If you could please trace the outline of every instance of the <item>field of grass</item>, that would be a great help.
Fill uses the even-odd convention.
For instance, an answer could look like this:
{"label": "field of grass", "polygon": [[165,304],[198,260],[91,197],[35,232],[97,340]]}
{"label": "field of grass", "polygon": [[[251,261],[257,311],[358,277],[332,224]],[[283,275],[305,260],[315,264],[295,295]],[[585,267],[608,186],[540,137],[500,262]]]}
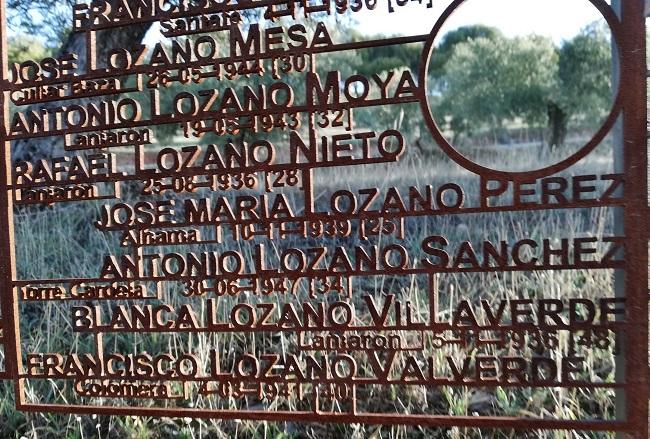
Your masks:
{"label": "field of grass", "polygon": [[[155,438],[160,437],[199,438],[210,437],[293,438],[300,437],[439,438],[546,437],[551,438],[612,437],[608,434],[580,432],[496,432],[457,428],[430,428],[422,427],[284,423],[240,421],[34,414],[16,412],[13,406],[13,390],[8,382],[2,394],[0,437],[54,437],[68,438],[113,437]],[[454,415],[491,415],[573,419],[615,419],[615,393],[609,389],[498,388],[394,386],[379,388],[370,386],[358,395],[358,409],[371,412]],[[43,208],[18,208],[15,215],[18,270],[19,279],[95,276],[104,254],[120,254],[118,234],[99,232],[91,226],[99,211],[81,203]],[[450,242],[492,240],[549,239],[612,235],[614,210],[606,208],[431,216],[407,219],[405,239],[399,242],[418,258],[421,239],[432,234],[446,236]],[[573,270],[475,274],[469,273],[439,275],[438,320],[448,319],[460,298],[474,302],[518,298],[594,298],[613,295],[613,272],[609,270]],[[315,172],[315,206],[325,209],[331,194],[338,189],[381,188],[432,185],[436,187],[452,181],[464,187],[470,205],[479,189],[477,179],[438,153],[417,153],[412,150],[396,164],[363,166],[355,169],[337,168]],[[296,339],[289,334],[137,334],[106,339],[105,345],[148,352],[206,352],[210,346],[220,346],[228,358],[242,352],[293,352]],[[21,305],[22,350],[34,352],[62,352],[72,346],[79,352],[87,351],[89,339],[71,331],[69,307],[50,302],[43,305]],[[426,280],[419,276],[399,277],[382,275],[359,282],[353,289],[383,299],[389,292],[414,304],[415,316],[424,320],[428,317]],[[65,403],[80,402],[69,384],[53,379],[28,384],[25,395],[32,402],[56,400]],[[613,382],[615,371],[614,353],[610,350],[585,350],[587,369],[583,378],[593,381]],[[605,174],[613,171],[607,142],[593,156],[570,169],[565,174]],[[309,299],[301,289],[293,296],[265,298],[255,297],[223,297],[221,311],[238,302],[254,303],[271,300],[298,304]],[[539,151],[491,152],[495,164],[509,159],[532,167],[540,161]],[[198,397],[186,404],[190,407],[257,407],[253,401],[219,401]],[[182,297],[173,284],[163,286],[163,301],[174,306],[194,300]],[[276,242],[269,257],[285,248],[319,243],[293,239]],[[227,237],[220,248],[237,248],[246,255],[257,241],[236,242]],[[265,409],[300,408],[300,402],[289,400]],[[427,353],[443,361],[443,352],[427,344]],[[450,347],[444,354],[459,358],[464,355],[458,347]],[[559,350],[566,351],[569,339],[560,333]],[[488,347],[482,353],[514,354]],[[344,241],[347,247],[361,242],[353,237]],[[357,315],[358,323],[368,323],[368,315]],[[348,300],[358,305],[358,296]],[[104,404],[118,404],[113,400],[105,400]],[[558,151],[541,151],[552,156]],[[342,243],[330,240],[326,244]]]}

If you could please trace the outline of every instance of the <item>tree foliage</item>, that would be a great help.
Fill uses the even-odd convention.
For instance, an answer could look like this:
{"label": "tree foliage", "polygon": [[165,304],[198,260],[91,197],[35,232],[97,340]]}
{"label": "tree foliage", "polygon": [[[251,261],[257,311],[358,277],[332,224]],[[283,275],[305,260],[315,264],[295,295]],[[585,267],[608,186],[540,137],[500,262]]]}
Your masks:
{"label": "tree foliage", "polygon": [[597,118],[602,117],[611,104],[611,86],[612,54],[610,41],[604,27],[596,24],[588,27],[573,39],[564,43],[560,49],[558,74],[559,76],[561,105],[567,113]]}
{"label": "tree foliage", "polygon": [[[421,45],[417,44],[407,44],[405,45],[386,45],[358,51],[358,57],[356,69],[359,74],[370,76],[378,72],[388,71],[403,68],[408,68],[417,75],[421,52]],[[364,36],[359,38],[364,40],[384,38],[388,36],[382,35],[381,36],[371,37]]]}
{"label": "tree foliage", "polygon": [[505,122],[521,120],[529,127],[548,125],[550,131],[549,144],[555,146],[565,143],[569,122],[599,120],[609,107],[611,100],[611,50],[607,35],[602,27],[594,25],[587,28],[571,40],[563,43],[559,48],[548,38],[533,35],[522,37],[509,38],[496,34],[489,38],[483,37],[471,39],[455,44],[451,55],[444,65],[442,76],[436,81],[437,70],[432,68],[428,74],[433,77],[438,96],[434,111],[450,123],[448,127],[457,136],[461,134],[470,136],[477,131],[499,130]]}
{"label": "tree foliage", "polygon": [[[591,25],[571,40],[556,48],[550,39],[537,36],[506,38],[497,28],[479,25],[461,27],[446,34],[432,52],[428,72],[438,121],[446,121],[455,135],[471,135],[477,131],[499,131],[507,121],[522,120],[530,127],[548,126],[551,133],[549,144],[558,145],[564,143],[569,123],[577,121],[599,120],[608,110],[611,94],[611,49],[605,25]],[[70,33],[70,8],[78,0],[7,0],[10,26],[23,32],[10,41],[10,60],[40,59],[59,51],[83,54],[85,47],[79,34]],[[343,77],[356,73],[370,77],[383,72],[409,70],[417,77],[421,53],[421,44],[383,46],[362,50],[341,52],[319,57],[319,70],[340,70]],[[418,135],[422,118],[417,105],[401,107],[398,114],[390,110],[358,111],[358,122],[369,127],[395,119],[395,123],[414,136]],[[103,48],[123,47],[141,39],[148,28],[148,23],[132,29],[117,28],[99,33]],[[373,38],[361,35],[340,22],[333,30],[340,33],[338,40],[355,40]],[[295,78],[288,78],[294,87],[302,86]],[[170,135],[175,134],[176,127],[168,130]],[[30,151],[36,146],[29,144]]]}
{"label": "tree foliage", "polygon": [[69,34],[72,22],[71,15],[72,6],[78,1],[72,0],[7,0],[8,24],[13,30],[30,35],[39,36],[45,44],[52,48],[56,48],[62,45],[65,41]]}
{"label": "tree foliage", "polygon": [[432,53],[429,65],[429,74],[435,78],[439,78],[443,76],[446,63],[450,59],[458,45],[464,43],[481,38],[492,40],[496,40],[502,38],[503,36],[499,29],[483,25],[470,25],[461,27],[445,34],[441,41]]}
{"label": "tree foliage", "polygon": [[25,34],[18,34],[8,38],[8,59],[10,64],[23,62],[29,60],[39,60],[51,55],[52,53],[52,48],[46,47],[42,40],[31,35]]}

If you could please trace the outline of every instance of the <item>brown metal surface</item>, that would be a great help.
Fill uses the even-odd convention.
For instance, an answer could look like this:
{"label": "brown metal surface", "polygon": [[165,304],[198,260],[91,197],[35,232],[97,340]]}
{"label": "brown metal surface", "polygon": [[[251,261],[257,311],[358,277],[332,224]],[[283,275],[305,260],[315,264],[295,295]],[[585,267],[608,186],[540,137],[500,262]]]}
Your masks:
{"label": "brown metal surface", "polygon": [[[591,139],[574,154],[554,164],[522,173],[490,169],[468,158],[449,142],[432,112],[427,89],[429,63],[443,25],[465,0],[452,1],[428,34],[344,43],[333,42],[324,23],[318,38],[301,28],[300,19],[320,13],[336,14],[341,2],[278,1],[200,2],[201,8],[171,11],[152,0],[153,10],[118,20],[106,11],[87,18],[100,2],[75,6],[74,31],[84,33],[89,57],[86,72],[74,69],[75,57],[60,57],[46,76],[47,65],[8,66],[5,0],[0,1],[3,128],[0,204],[7,215],[0,216],[3,294],[0,298],[5,367],[1,377],[15,381],[17,410],[40,412],[390,424],[527,429],[566,429],[625,432],[636,438],[648,437],[648,225],[645,26],[644,0],[624,0],[620,17],[605,0],[589,0],[606,19],[619,54],[621,80],[609,115]],[[354,110],[401,105],[419,105],[428,129],[444,155],[481,182],[470,193],[454,181],[433,192],[431,206],[423,209],[414,196],[399,209],[378,187],[355,193],[342,181],[324,209],[316,180],[321,170],[343,167],[354,180],[356,166],[374,165],[385,174],[413,147],[394,126],[371,134],[354,125]],[[358,406],[364,397],[383,398],[391,387],[415,388],[540,389],[615,390],[625,401],[625,415],[610,419],[563,419],[504,416],[459,416],[435,412],[366,411]],[[16,268],[14,218],[21,205],[81,207],[94,216],[93,233],[121,240],[122,254],[106,254],[93,276],[19,278]],[[519,240],[485,241],[494,250],[475,250],[469,242],[455,254],[440,249],[452,245],[434,232],[417,244],[422,256],[409,254],[407,221],[495,214],[527,214],[597,208],[623,210],[625,235],[565,239],[561,236],[535,237],[532,230]],[[598,300],[547,297],[541,290],[535,298],[471,304],[459,293],[453,315],[441,319],[439,277],[487,273],[547,272],[568,270],[621,270],[625,276],[624,301],[606,290]],[[187,60],[180,45],[174,60],[160,47],[156,64],[142,46],[114,49],[109,59],[95,59],[103,31],[117,27],[249,10],[264,11],[267,26],[280,17],[290,30],[260,31],[260,47],[255,46],[255,25],[236,23],[206,30],[180,31],[168,40],[194,36]],[[421,43],[420,71],[399,73],[379,95],[358,97],[339,87],[340,80],[375,85],[371,77],[318,70],[318,58],[332,52]],[[45,353],[25,343],[23,320],[28,306],[42,311],[51,305],[68,317],[68,349]],[[582,353],[616,346],[626,365],[611,381],[575,379],[585,358],[554,345],[558,336],[590,338]],[[562,175],[600,146],[619,119],[624,127],[624,173],[602,175]],[[43,162],[10,162],[15,142],[36,137],[62,141],[65,146]],[[393,291],[380,300],[365,291],[367,281],[421,284],[426,302],[424,315],[414,312],[408,299]],[[236,166],[217,165],[216,151],[207,166],[205,147],[196,146],[204,135],[246,150]],[[28,383],[61,382],[77,399],[33,400],[25,390]],[[180,124],[191,144],[152,147],[152,127]],[[534,203],[525,200],[545,178],[561,185],[574,196],[558,198],[551,190]],[[282,131],[282,141],[234,145],[237,134]],[[160,95],[172,82],[201,86],[201,94],[189,88],[167,103]],[[249,88],[245,100],[233,90],[241,77],[257,76],[266,88]],[[155,335],[160,351],[139,351],[138,342]],[[363,141],[367,152],[356,157],[351,151],[352,138]],[[282,77],[297,76],[306,85],[299,92]],[[512,201],[493,203],[505,190],[513,190]],[[542,351],[524,354],[534,336]],[[177,309],[169,305],[172,295],[184,301]],[[220,342],[233,333],[241,345]],[[171,333],[188,346],[171,346]],[[118,149],[129,163],[115,162]],[[199,408],[192,405],[200,397],[209,403]],[[571,307],[586,307],[589,319]],[[425,347],[440,355],[424,358]],[[372,10],[379,2],[357,3]],[[200,336],[210,344],[193,346]],[[338,124],[338,134],[323,133]],[[461,198],[454,205],[444,194]],[[468,354],[454,358],[451,349]],[[93,83],[106,88],[87,91]],[[369,201],[386,197],[372,208]]]}

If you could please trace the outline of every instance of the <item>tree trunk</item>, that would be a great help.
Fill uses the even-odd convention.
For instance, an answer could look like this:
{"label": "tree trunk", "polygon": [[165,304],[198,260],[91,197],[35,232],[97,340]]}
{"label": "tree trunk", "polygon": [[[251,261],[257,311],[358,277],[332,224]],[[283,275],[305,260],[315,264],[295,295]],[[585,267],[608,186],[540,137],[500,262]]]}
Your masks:
{"label": "tree trunk", "polygon": [[565,142],[568,130],[568,114],[555,103],[550,103],[548,106],[548,115],[549,125],[551,132],[551,136],[549,140],[549,146],[552,148],[563,146]]}
{"label": "tree trunk", "polygon": [[[97,32],[97,61],[98,67],[103,66],[111,50],[121,47],[129,48],[135,46],[141,42],[149,27],[149,22],[130,26],[113,28]],[[63,137],[39,137],[41,138],[21,139],[12,143],[12,158],[14,162],[23,160],[32,161],[49,156],[55,151],[63,151]],[[77,55],[78,74],[83,75],[87,70],[86,43],[86,33],[71,33],[59,51],[60,55],[73,53]],[[37,104],[25,108],[53,108],[61,106],[60,102]],[[103,97],[81,99],[77,102],[88,102],[111,98],[108,96]],[[18,110],[26,111],[21,106]]]}

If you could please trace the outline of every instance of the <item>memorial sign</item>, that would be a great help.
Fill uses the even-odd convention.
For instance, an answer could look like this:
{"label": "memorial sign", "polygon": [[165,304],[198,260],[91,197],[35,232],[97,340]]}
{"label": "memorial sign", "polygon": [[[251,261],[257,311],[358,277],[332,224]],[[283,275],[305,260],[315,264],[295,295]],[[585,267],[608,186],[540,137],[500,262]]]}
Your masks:
{"label": "memorial sign", "polygon": [[[398,19],[405,0],[197,0],[174,3],[161,0],[95,0],[74,5],[72,27],[86,42],[79,52],[8,65],[5,6],[2,0],[3,189],[1,193],[3,269],[2,312],[3,378],[15,382],[17,410],[45,412],[504,428],[618,431],[648,437],[648,228],[645,25],[643,0],[625,0],[619,12],[604,0],[590,0],[609,27],[620,68],[611,109],[588,139],[526,169],[489,165],[454,141],[444,115],[436,114],[429,71],[446,23],[467,1],[448,1],[428,34],[352,40],[339,33],[328,17],[369,14],[382,7]],[[331,61],[330,54],[360,53],[382,47],[417,48],[412,68],[358,73]],[[407,171],[418,147],[409,137],[405,112],[416,110],[435,146],[435,158],[450,171],[444,178]],[[148,46],[105,47],[104,33],[144,23],[158,26],[162,37]],[[26,251],[30,212],[60,218],[72,227],[46,230],[47,240]],[[16,157],[17,144],[44,138],[52,145],[47,156]],[[358,123],[359,115],[381,110],[392,114],[373,125]],[[603,151],[616,159],[610,170],[593,165]],[[575,395],[579,406],[573,413],[562,406],[565,394]],[[508,400],[529,399],[531,407],[508,410]],[[622,150],[612,147],[611,134],[622,131]],[[611,395],[617,404],[598,406],[602,394]],[[56,261],[64,260],[68,272],[61,274]],[[410,6],[432,8],[432,0]]]}

